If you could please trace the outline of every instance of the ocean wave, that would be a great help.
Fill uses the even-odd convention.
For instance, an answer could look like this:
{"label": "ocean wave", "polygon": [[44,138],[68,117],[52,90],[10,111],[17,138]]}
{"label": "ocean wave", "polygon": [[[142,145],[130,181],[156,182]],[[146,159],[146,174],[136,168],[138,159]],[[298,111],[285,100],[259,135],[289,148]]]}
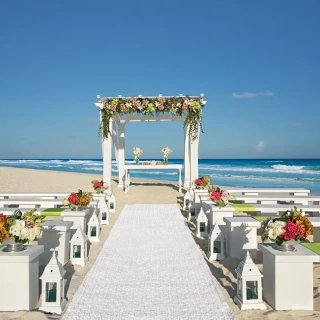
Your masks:
{"label": "ocean wave", "polygon": [[81,170],[85,170],[96,171],[103,171],[103,168],[99,168],[89,167],[84,167],[82,168],[81,169]]}
{"label": "ocean wave", "polygon": [[315,175],[314,174],[320,175],[320,171],[314,170],[306,170],[304,166],[300,166],[280,165],[274,165],[270,167],[272,168],[265,168],[243,167],[220,166],[213,165],[211,166],[205,166],[199,165],[199,170],[206,171],[204,170],[211,171],[219,171],[240,172],[252,172],[279,173],[284,173],[305,174]]}
{"label": "ocean wave", "polygon": [[66,161],[66,163],[77,164],[89,164],[95,162],[92,160],[71,160],[73,159]]}
{"label": "ocean wave", "polygon": [[215,178],[237,179],[242,180],[252,180],[271,181],[275,181],[282,182],[280,181],[287,182],[299,182],[320,183],[320,179],[314,178],[299,178],[279,177],[275,177],[255,176],[245,176],[235,175],[229,174],[231,175],[217,174],[210,174],[209,177],[214,179]]}
{"label": "ocean wave", "polygon": [[285,171],[289,170],[292,171],[299,171],[303,170],[304,166],[288,165],[273,165],[272,168],[276,170]]}

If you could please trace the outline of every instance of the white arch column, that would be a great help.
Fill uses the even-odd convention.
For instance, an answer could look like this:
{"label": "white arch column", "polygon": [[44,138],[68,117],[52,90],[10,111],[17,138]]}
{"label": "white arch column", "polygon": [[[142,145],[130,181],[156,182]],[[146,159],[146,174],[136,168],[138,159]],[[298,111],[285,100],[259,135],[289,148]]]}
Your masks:
{"label": "white arch column", "polygon": [[191,185],[190,173],[190,143],[189,126],[185,126],[184,131],[184,182],[183,186],[188,189]]}
{"label": "white arch column", "polygon": [[125,123],[127,122],[123,122],[119,121],[118,124],[118,188],[124,188],[125,175],[125,171],[124,167],[125,163]]}
{"label": "white arch column", "polygon": [[198,178],[199,173],[198,172],[198,157],[199,139],[199,131],[195,140],[194,138],[193,142],[191,138],[189,135],[190,145],[190,176],[191,182]]}
{"label": "white arch column", "polygon": [[[111,135],[107,138],[103,138],[102,142],[102,146],[103,166],[103,181],[106,182],[109,187],[107,192],[110,192],[112,188],[112,183],[111,185],[112,179],[112,135]],[[113,126],[113,119],[110,119],[109,126],[110,132],[112,132]]]}

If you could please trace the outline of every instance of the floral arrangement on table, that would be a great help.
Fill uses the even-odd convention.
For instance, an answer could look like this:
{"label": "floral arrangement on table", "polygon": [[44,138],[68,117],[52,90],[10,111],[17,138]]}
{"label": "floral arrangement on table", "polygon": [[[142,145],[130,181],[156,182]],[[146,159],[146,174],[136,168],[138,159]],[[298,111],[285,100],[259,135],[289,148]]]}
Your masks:
{"label": "floral arrangement on table", "polygon": [[168,162],[168,157],[170,153],[171,155],[172,151],[169,147],[165,146],[167,147],[162,148],[161,152],[163,153],[164,164],[167,164]]}
{"label": "floral arrangement on table", "polygon": [[139,163],[139,159],[141,155],[143,152],[140,148],[135,148],[133,149],[134,159],[137,164]]}
{"label": "floral arrangement on table", "polygon": [[99,180],[94,180],[92,181],[91,181],[93,189],[99,194],[103,192],[108,188],[107,184],[102,181],[104,180],[98,181]]}
{"label": "floral arrangement on table", "polygon": [[213,201],[217,202],[220,208],[223,207],[224,207],[229,203],[230,197],[230,196],[227,190],[222,190],[221,188],[213,186],[209,186],[208,188],[209,194],[209,198]]}
{"label": "floral arrangement on table", "polygon": [[151,161],[145,161],[141,164],[144,165],[160,165],[164,164],[160,161],[153,160]]}
{"label": "floral arrangement on table", "polygon": [[63,200],[62,204],[65,206],[69,206],[70,209],[72,206],[85,207],[89,205],[93,197],[91,192],[83,192],[83,191],[79,189],[77,193],[71,193],[68,197]]}
{"label": "floral arrangement on table", "polygon": [[186,115],[184,122],[184,127],[189,127],[189,133],[193,141],[197,138],[200,126],[202,132],[202,109],[206,102],[203,99],[203,93],[198,97],[183,96],[175,97],[162,97],[160,94],[159,97],[141,97],[143,96],[125,98],[121,96],[117,98],[102,98],[98,95],[98,100],[101,104],[100,109],[102,118],[100,126],[100,133],[102,137],[108,138],[111,134],[109,125],[110,119],[119,117],[119,115],[126,114],[130,114],[131,119],[134,117],[134,113],[146,115],[150,119],[154,116],[161,114],[171,114],[174,116],[179,116]]}
{"label": "floral arrangement on table", "polygon": [[293,209],[289,210],[284,213],[281,217],[277,218],[268,218],[261,223],[261,238],[263,243],[268,239],[275,242],[280,246],[283,242],[291,240],[299,241],[304,240],[313,233],[313,226],[309,219],[305,215],[305,213],[295,207]]}
{"label": "floral arrangement on table", "polygon": [[33,241],[41,238],[43,233],[42,226],[45,216],[35,215],[34,212],[38,209],[29,209],[24,215],[21,211],[17,210],[11,215],[7,216],[0,213],[0,242],[10,237],[14,238],[16,243],[25,243]]}
{"label": "floral arrangement on table", "polygon": [[193,184],[196,189],[202,189],[206,187],[208,187],[208,186],[210,182],[210,177],[208,176],[203,176],[199,178],[198,178],[193,181]]}

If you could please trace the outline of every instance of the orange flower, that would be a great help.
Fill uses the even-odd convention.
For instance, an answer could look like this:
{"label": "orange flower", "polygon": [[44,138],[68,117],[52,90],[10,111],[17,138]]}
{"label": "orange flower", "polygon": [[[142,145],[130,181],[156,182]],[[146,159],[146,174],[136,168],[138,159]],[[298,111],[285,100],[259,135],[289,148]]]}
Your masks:
{"label": "orange flower", "polygon": [[309,219],[307,217],[303,216],[299,213],[299,214],[294,215],[295,223],[300,226],[304,233],[304,238],[306,238],[313,233],[313,226]]}

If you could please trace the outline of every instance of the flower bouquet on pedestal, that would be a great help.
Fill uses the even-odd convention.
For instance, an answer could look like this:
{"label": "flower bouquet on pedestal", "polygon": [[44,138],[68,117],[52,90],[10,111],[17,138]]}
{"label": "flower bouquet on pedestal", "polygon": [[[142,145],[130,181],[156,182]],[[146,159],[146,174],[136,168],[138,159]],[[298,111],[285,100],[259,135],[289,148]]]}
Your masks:
{"label": "flower bouquet on pedestal", "polygon": [[24,215],[20,210],[16,210],[11,216],[6,216],[0,213],[0,241],[6,246],[3,250],[10,252],[14,252],[21,251],[27,249],[22,244],[31,242],[41,238],[43,233],[42,226],[45,216],[34,215],[34,212],[38,209],[29,209]]}
{"label": "flower bouquet on pedestal", "polygon": [[142,153],[143,155],[143,151],[139,148],[134,148],[133,151],[134,157],[134,161],[135,159],[136,164],[139,164],[139,159],[141,155]]}
{"label": "flower bouquet on pedestal", "polygon": [[91,192],[81,192],[83,191],[79,189],[77,193],[71,193],[68,197],[64,199],[62,203],[63,205],[75,210],[76,211],[81,210],[82,207],[85,207],[89,205],[93,197]]}
{"label": "flower bouquet on pedestal", "polygon": [[194,188],[197,189],[204,189],[209,186],[210,181],[210,177],[208,176],[203,176],[199,178],[198,178],[193,181]]}
{"label": "flower bouquet on pedestal", "polygon": [[93,188],[97,193],[98,194],[102,193],[108,188],[107,184],[102,181],[104,180],[98,181],[99,180],[95,180],[91,181]]}
{"label": "flower bouquet on pedestal", "polygon": [[230,197],[229,192],[218,187],[217,187],[212,186],[208,188],[209,192],[209,197],[210,199],[218,204],[220,208],[223,207],[224,207],[229,203]]}
{"label": "flower bouquet on pedestal", "polygon": [[275,249],[281,251],[287,252],[296,250],[294,246],[296,243],[306,239],[310,235],[313,233],[313,226],[309,219],[305,215],[300,208],[299,211],[295,206],[294,209],[289,210],[284,213],[281,217],[277,218],[268,218],[262,222],[261,227],[261,238],[263,243],[267,240],[274,241],[276,244]]}
{"label": "flower bouquet on pedestal", "polygon": [[169,147],[165,147],[163,148],[162,148],[161,152],[163,153],[163,157],[164,161],[163,159],[164,164],[167,164],[168,162],[168,157],[170,153],[171,155],[172,151]]}

